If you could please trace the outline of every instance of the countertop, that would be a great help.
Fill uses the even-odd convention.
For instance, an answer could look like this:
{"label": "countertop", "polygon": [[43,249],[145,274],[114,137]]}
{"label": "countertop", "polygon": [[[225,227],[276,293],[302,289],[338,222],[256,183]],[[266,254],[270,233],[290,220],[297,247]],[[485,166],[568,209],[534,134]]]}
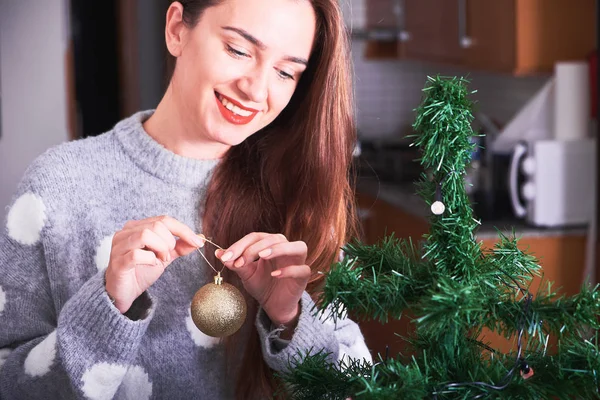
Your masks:
{"label": "countertop", "polygon": [[[422,198],[417,195],[415,185],[411,183],[396,184],[392,183],[380,182],[373,178],[358,178],[356,192],[379,199],[408,213],[426,219],[432,214],[429,208]],[[516,219],[510,219],[508,220],[493,220],[483,221],[476,233],[477,239],[486,239],[498,237],[497,228],[506,235],[512,235],[513,230],[518,237],[537,237],[568,236],[572,235],[579,236],[587,234],[587,226],[542,228],[528,225],[524,220]]]}

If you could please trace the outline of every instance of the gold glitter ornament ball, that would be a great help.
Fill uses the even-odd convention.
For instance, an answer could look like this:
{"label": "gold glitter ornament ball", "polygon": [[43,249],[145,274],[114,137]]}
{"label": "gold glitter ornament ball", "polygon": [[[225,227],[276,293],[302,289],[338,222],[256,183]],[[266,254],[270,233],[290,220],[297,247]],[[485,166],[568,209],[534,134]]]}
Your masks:
{"label": "gold glitter ornament ball", "polygon": [[214,337],[223,337],[231,335],[241,328],[245,320],[247,312],[247,307],[244,297],[236,287],[230,284],[222,282],[221,276],[215,276],[215,283],[211,283],[207,284],[198,290],[194,296],[191,305],[191,314],[193,321],[200,331],[209,336]]}

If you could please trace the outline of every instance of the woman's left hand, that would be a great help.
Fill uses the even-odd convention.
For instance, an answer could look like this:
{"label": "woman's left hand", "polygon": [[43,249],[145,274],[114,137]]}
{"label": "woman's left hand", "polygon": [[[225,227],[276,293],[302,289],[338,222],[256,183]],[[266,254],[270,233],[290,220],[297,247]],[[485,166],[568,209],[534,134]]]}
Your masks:
{"label": "woman's left hand", "polygon": [[307,256],[307,246],[303,241],[289,242],[283,234],[250,233],[225,250],[217,250],[216,255],[224,264],[229,269],[236,272],[241,279],[245,288],[259,303],[274,324],[286,326],[290,329],[296,323],[299,312],[299,301],[306,287],[311,274],[311,268],[306,264]]}

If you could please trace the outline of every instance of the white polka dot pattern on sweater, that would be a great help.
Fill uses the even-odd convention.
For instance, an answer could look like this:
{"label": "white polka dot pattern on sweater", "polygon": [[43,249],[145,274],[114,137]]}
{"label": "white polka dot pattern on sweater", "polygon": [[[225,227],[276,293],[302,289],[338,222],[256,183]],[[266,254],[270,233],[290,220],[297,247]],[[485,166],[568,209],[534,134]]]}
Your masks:
{"label": "white polka dot pattern on sweater", "polygon": [[39,241],[41,233],[46,221],[46,208],[41,198],[33,193],[25,193],[18,198],[10,209],[7,216],[7,223],[8,233],[11,238],[24,245],[31,245],[35,244]]}
{"label": "white polka dot pattern on sweater", "polygon": [[86,371],[82,378],[83,385],[82,390],[87,399],[92,400],[107,400],[112,399],[118,391],[118,398],[125,400],[149,400],[152,394],[152,384],[146,371],[140,366],[132,366],[128,368],[122,365],[114,364],[104,362],[96,364]]}
{"label": "white polka dot pattern on sweater", "polygon": [[364,360],[371,362],[372,357],[370,352],[364,341],[360,340],[362,341],[357,341],[349,347],[346,348],[347,351],[340,349],[338,356],[338,361],[343,361],[348,362],[349,358]]}
{"label": "white polka dot pattern on sweater", "polygon": [[102,239],[96,251],[96,254],[94,259],[98,271],[102,271],[107,269],[110,259],[110,255],[112,247],[112,242],[114,234],[106,237]]}
{"label": "white polka dot pattern on sweater", "polygon": [[188,307],[188,315],[185,322],[187,329],[191,336],[191,337],[197,347],[210,348],[214,346],[219,343],[220,339],[209,336],[200,331],[195,325],[191,316],[191,313]]}
{"label": "white polka dot pattern on sweater", "polygon": [[0,349],[0,370],[8,358],[8,357],[12,351],[13,350],[6,348],[2,348],[4,349]]}
{"label": "white polka dot pattern on sweater", "polygon": [[331,303],[323,312],[323,313],[319,315],[319,319],[326,325],[331,327],[335,329],[336,327],[336,321],[340,321],[345,320],[348,316],[347,310],[343,304],[338,305],[338,313],[341,317],[335,318],[334,317],[332,309],[333,305]]}
{"label": "white polka dot pattern on sweater", "polygon": [[121,365],[106,363],[104,362],[96,364],[86,371],[82,377],[82,390],[86,398],[90,400],[109,400],[113,398],[124,377],[127,372],[127,368]]}
{"label": "white polka dot pattern on sweater", "polygon": [[55,360],[56,354],[56,345],[57,339],[56,330],[51,333],[41,342],[34,347],[29,353],[24,362],[24,367],[26,374],[33,377],[37,377],[45,375],[50,371],[51,367]]}
{"label": "white polka dot pattern on sweater", "polygon": [[149,377],[142,367],[138,366],[134,366],[129,368],[123,380],[119,390],[119,399],[130,400],[149,400],[152,394],[152,384],[149,379]]}
{"label": "white polka dot pattern on sweater", "polygon": [[[338,360],[342,369],[346,369],[352,359],[361,359],[371,362],[371,353],[363,340],[357,340],[349,346],[340,346],[338,356]],[[346,308],[343,304],[339,304],[337,312],[341,317],[334,320],[333,315],[333,305],[328,306],[327,308],[320,317],[324,325],[328,326],[334,329],[338,329],[338,324],[346,321],[348,317],[348,313]]]}
{"label": "white polka dot pattern on sweater", "polygon": [[0,316],[3,312],[5,307],[6,301],[6,294],[1,286],[0,287]]}

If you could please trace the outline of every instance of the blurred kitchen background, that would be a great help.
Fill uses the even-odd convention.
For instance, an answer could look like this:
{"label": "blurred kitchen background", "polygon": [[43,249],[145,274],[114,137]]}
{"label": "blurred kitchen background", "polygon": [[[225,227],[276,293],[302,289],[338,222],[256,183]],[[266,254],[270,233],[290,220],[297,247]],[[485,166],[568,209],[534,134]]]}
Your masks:
{"label": "blurred kitchen background", "polygon": [[[496,228],[522,236],[521,244],[540,257],[547,279],[554,280],[564,293],[576,292],[585,277],[595,281],[595,264],[597,204],[596,121],[597,84],[597,0],[341,0],[351,38],[359,141],[356,151],[358,205],[366,242],[375,242],[385,234],[418,238],[428,230],[429,209],[414,193],[413,181],[419,176],[418,155],[407,140],[427,75],[468,76],[476,102],[474,130],[487,136],[475,139],[481,147],[475,152],[467,178],[477,217],[483,220],[477,236],[487,248],[495,244]],[[119,0],[96,2],[85,0],[0,0],[0,207],[4,211],[26,167],[38,155],[52,145],[106,132],[120,119],[142,109],[155,108],[163,93],[167,66],[164,43],[164,17],[169,0]]]}

